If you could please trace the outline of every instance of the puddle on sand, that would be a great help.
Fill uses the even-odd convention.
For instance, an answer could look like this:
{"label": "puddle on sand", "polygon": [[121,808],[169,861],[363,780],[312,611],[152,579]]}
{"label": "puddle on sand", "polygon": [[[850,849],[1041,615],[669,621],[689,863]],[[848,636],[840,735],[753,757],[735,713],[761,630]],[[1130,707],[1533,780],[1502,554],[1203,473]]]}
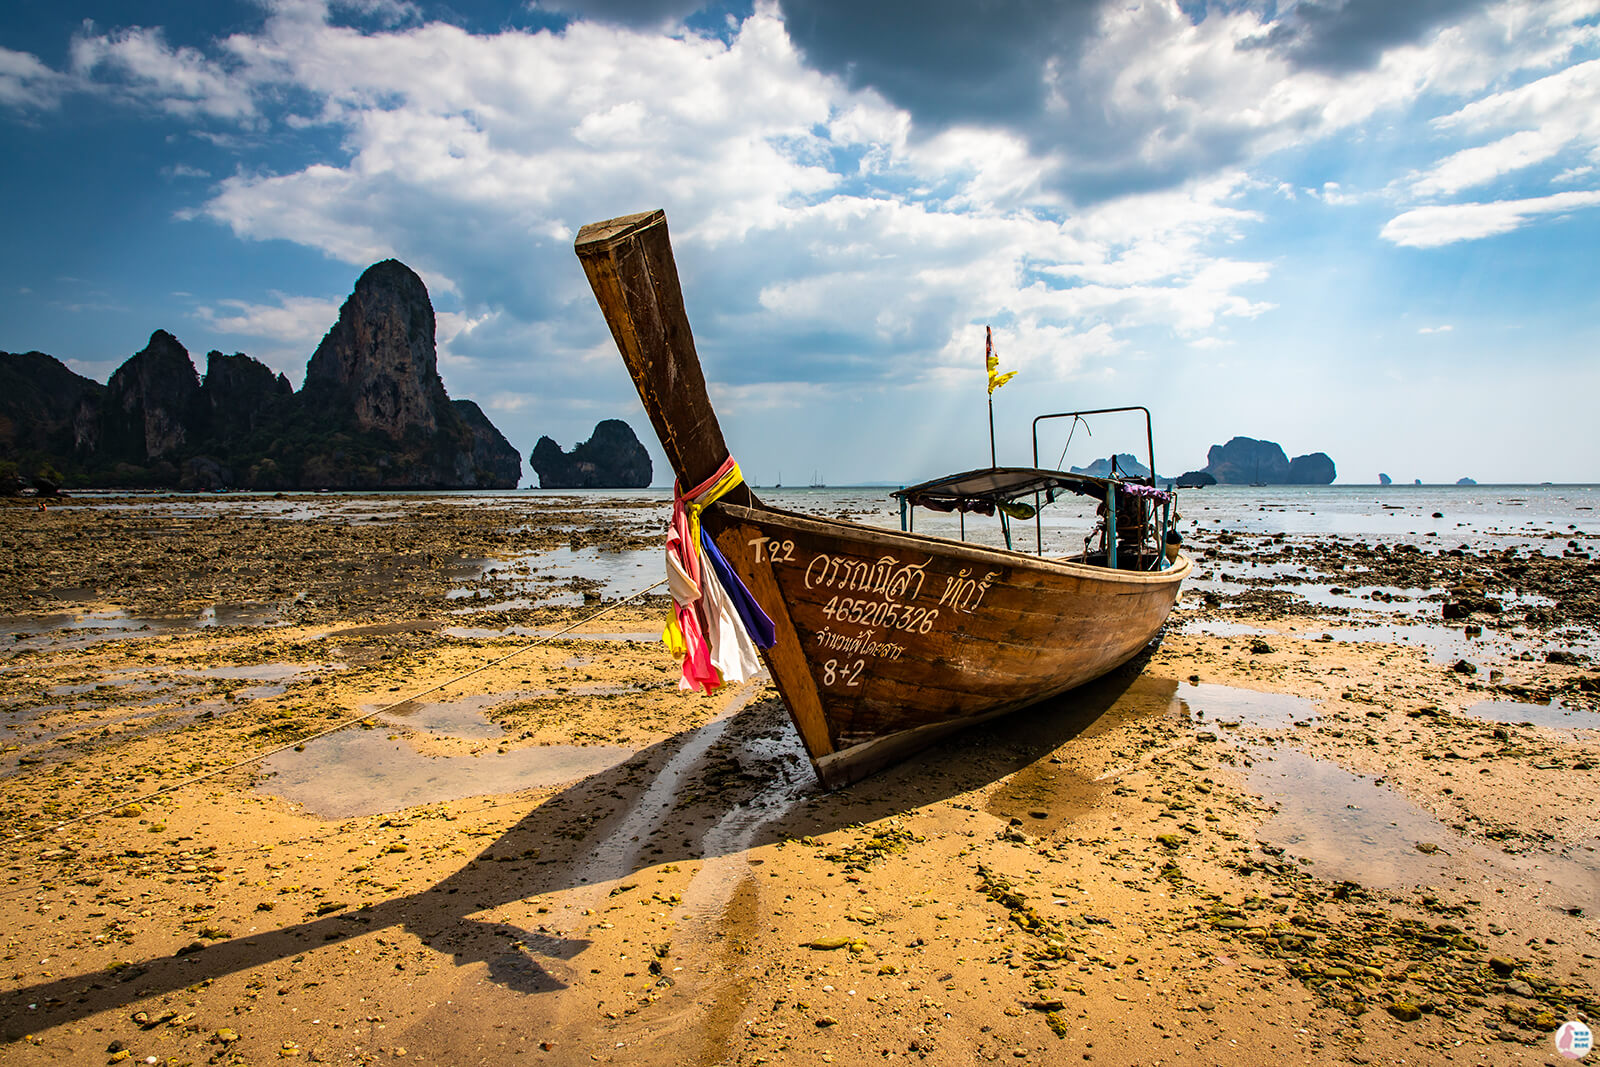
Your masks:
{"label": "puddle on sand", "polygon": [[[614,642],[639,642],[651,644],[661,643],[662,639],[662,631],[622,632],[595,632],[569,631],[558,634],[561,640],[574,640]],[[552,630],[539,631],[539,636],[556,636],[558,631]]]}
{"label": "puddle on sand", "polygon": [[224,626],[266,626],[278,624],[281,604],[249,603],[221,603],[210,605],[193,617],[148,617],[134,616],[123,610],[0,617],[0,637],[10,637],[15,641],[63,631],[105,631],[76,636],[76,640],[86,643],[95,640],[117,639],[135,635],[151,635],[176,631]]}
{"label": "puddle on sand", "polygon": [[449,626],[440,630],[441,635],[466,640],[490,640],[498,638],[517,636],[525,637],[542,635],[538,628],[522,626],[509,626],[502,629],[475,627]]}
{"label": "puddle on sand", "polygon": [[1193,619],[1183,623],[1179,629],[1179,633],[1223,637],[1258,636],[1272,636],[1275,632],[1263,628],[1226,620],[1206,619]]}
{"label": "puddle on sand", "polygon": [[395,622],[348,627],[326,632],[320,635],[329,639],[376,636],[385,636],[409,633],[428,633],[439,629],[442,624],[438,621],[425,619],[414,619]]}
{"label": "puddle on sand", "polygon": [[1230,726],[1237,725],[1266,729],[1281,728],[1317,717],[1315,705],[1306,698],[1283,693],[1265,692],[1212,684],[1193,684],[1185,682],[1180,685],[1176,694],[1196,723]]}
{"label": "puddle on sand", "polygon": [[[1194,722],[1198,725],[1238,725],[1266,729],[1286,727],[1293,722],[1315,717],[1315,709],[1309,700],[1285,694],[1261,692],[1211,684],[1178,683],[1155,676],[1141,675],[1119,692],[1103,688],[1117,683],[1092,683],[1045,706],[1079,718],[1086,709],[1095,714],[1089,724],[1066,739],[1093,736],[1127,720],[1161,716]],[[1100,781],[1090,779],[1047,757],[1021,768],[989,796],[985,810],[999,817],[1021,819],[1024,831],[1037,834],[1051,831],[1092,809],[1103,792],[1115,785],[1113,774]]]}
{"label": "puddle on sand", "polygon": [[593,546],[580,548],[562,547],[484,568],[477,577],[479,582],[493,582],[493,588],[481,584],[454,588],[446,596],[452,600],[473,602],[468,606],[454,609],[453,614],[525,609],[544,606],[575,606],[585,604],[592,595],[611,600],[633,595],[652,583],[660,572],[660,549],[637,550],[633,549],[613,550]]}
{"label": "puddle on sand", "polygon": [[561,785],[606,770],[635,754],[633,749],[609,746],[539,746],[477,756],[426,757],[402,739],[390,740],[387,731],[352,729],[311,742],[302,753],[287,749],[265,762],[266,776],[255,789],[299,804],[316,815],[331,818],[362,816],[474,796],[511,793],[526,789]]}
{"label": "puddle on sand", "polygon": [[[393,725],[446,737],[468,739],[498,738],[504,734],[503,729],[488,718],[487,712],[514,702],[561,696],[579,697],[608,696],[641,692],[638,687],[625,684],[589,683],[569,686],[559,690],[546,688],[468,696],[452,701],[426,702],[406,701],[390,708],[378,716],[379,720]],[[383,704],[366,704],[361,709],[366,715],[388,705]]]}
{"label": "puddle on sand", "polygon": [[49,696],[69,696],[97,692],[103,694],[126,694],[156,692],[172,688],[171,682],[153,682],[124,674],[109,677],[103,681],[57,685],[48,687],[43,691]]}
{"label": "puddle on sand", "polygon": [[624,632],[592,632],[566,631],[545,627],[512,626],[501,629],[470,627],[446,627],[440,632],[447,636],[470,640],[484,640],[511,636],[548,637],[559,636],[560,640],[578,641],[627,642],[658,643],[661,639],[660,631]]}
{"label": "puddle on sand", "polygon": [[1464,629],[1438,623],[1380,625],[1309,631],[1303,636],[1314,640],[1326,635],[1339,642],[1389,644],[1424,648],[1435,662],[1450,663],[1461,659],[1494,655],[1509,659],[1520,651],[1532,647],[1528,641],[1508,638],[1487,628],[1479,637],[1469,637]]}
{"label": "puddle on sand", "polygon": [[[1228,638],[1245,637],[1281,637],[1317,641],[1325,636],[1334,641],[1352,643],[1377,643],[1416,647],[1426,650],[1435,662],[1450,663],[1463,658],[1494,656],[1509,660],[1521,652],[1534,650],[1550,642],[1509,635],[1486,626],[1478,636],[1468,636],[1464,625],[1453,626],[1445,623],[1383,623],[1322,629],[1314,628],[1292,634],[1281,634],[1271,630],[1229,620],[1193,619],[1181,624],[1180,633]],[[1558,641],[1561,647],[1580,647],[1566,641]]]}
{"label": "puddle on sand", "polygon": [[1433,844],[1446,851],[1456,851],[1459,840],[1452,830],[1374,778],[1349,772],[1336,765],[1289,749],[1270,752],[1253,750],[1246,785],[1279,810],[1258,831],[1259,840],[1286,849],[1292,856],[1312,860],[1312,871],[1321,877],[1389,888],[1444,881],[1450,862],[1447,854],[1418,852],[1417,843]]}
{"label": "puddle on sand", "polygon": [[1600,712],[1568,707],[1555,700],[1546,705],[1504,701],[1481,701],[1465,709],[1464,714],[1484,720],[1507,723],[1531,722],[1538,725],[1571,729],[1600,729]]}
{"label": "puddle on sand", "polygon": [[[524,692],[468,695],[453,701],[425,702],[406,701],[382,713],[378,719],[395,725],[448,737],[470,739],[496,738],[503,735],[503,729],[488,719],[486,713],[490,709],[539,694]],[[364,705],[361,710],[368,714],[384,705]]]}
{"label": "puddle on sand", "polygon": [[[509,751],[457,756],[425,756],[405,739],[391,736],[387,730],[352,728],[311,742],[302,751],[286,750],[271,757],[264,765],[266,775],[256,783],[257,790],[298,803],[316,815],[339,818],[387,812],[417,805],[559,785],[605,770],[632,756],[634,749],[614,746],[533,746]],[[503,737],[504,731],[486,717],[487,710],[540,693],[515,692],[468,696],[454,701],[404,703],[382,714],[380,720],[406,729],[449,737],[481,740]]]}
{"label": "puddle on sand", "polygon": [[[126,687],[102,684],[61,686],[55,688],[74,695],[96,690],[98,695],[106,695],[103,691],[112,690],[114,699],[104,702],[85,700],[54,704],[2,708],[0,712],[6,720],[0,723],[0,740],[21,739],[24,731],[33,730],[26,740],[33,742],[49,741],[73,733],[84,733],[154,715],[171,714],[186,706],[186,699],[203,691],[195,689],[179,689],[163,683],[125,683]],[[36,726],[57,712],[90,713],[86,716],[76,716],[63,725],[48,731],[37,730]],[[120,714],[127,708],[147,708],[153,705],[171,705],[131,714]],[[136,700],[132,695],[138,693],[148,694]]]}
{"label": "puddle on sand", "polygon": [[204,668],[179,668],[176,672],[184,675],[224,680],[290,681],[321,671],[335,669],[337,665],[289,663],[264,663],[251,665],[223,666]]}
{"label": "puddle on sand", "polygon": [[[1510,881],[1527,888],[1551,907],[1592,912],[1600,907],[1600,856],[1578,848],[1570,858],[1549,853],[1506,854],[1465,839],[1376,778],[1355,773],[1291,749],[1270,751],[1255,749],[1246,776],[1247,786],[1279,809],[1256,832],[1260,841],[1312,862],[1311,873],[1328,880],[1346,880],[1381,889],[1436,885],[1451,881],[1502,888]],[[1418,844],[1436,846],[1436,850],[1419,851]]]}
{"label": "puddle on sand", "polygon": [[[223,717],[244,707],[244,703],[173,703],[196,693],[189,690],[167,690],[141,701],[120,703],[119,708],[146,706],[152,704],[168,705],[132,714],[80,719],[49,730],[34,729],[24,737],[22,733],[29,723],[0,724],[0,741],[15,745],[0,754],[0,778],[13,773],[26,764],[55,764],[69,762],[108,744],[171,733],[204,717]],[[41,715],[48,712],[106,710],[106,706],[89,703],[31,709]],[[235,695],[242,700],[257,690],[240,690]],[[262,686],[255,688],[281,691],[281,686]]]}

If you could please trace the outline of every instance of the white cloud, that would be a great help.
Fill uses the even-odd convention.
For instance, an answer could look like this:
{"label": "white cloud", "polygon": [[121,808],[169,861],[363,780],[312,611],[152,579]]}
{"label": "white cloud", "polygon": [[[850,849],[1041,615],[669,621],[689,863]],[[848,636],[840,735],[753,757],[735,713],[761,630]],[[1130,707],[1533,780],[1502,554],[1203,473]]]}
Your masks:
{"label": "white cloud", "polygon": [[340,305],[338,301],[273,293],[276,303],[254,303],[238,300],[223,300],[216,306],[203,306],[196,309],[195,317],[217,333],[275,341],[303,343],[307,357],[324,334],[336,322]]}
{"label": "white cloud", "polygon": [[0,105],[21,110],[54,108],[68,85],[69,79],[48,67],[33,55],[0,47]]}
{"label": "white cloud", "polygon": [[1594,99],[1600,88],[1600,59],[1576,63],[1516,88],[1490,94],[1472,102],[1452,113],[1435,120],[1434,125],[1440,128],[1491,129],[1515,124],[1536,125],[1553,119],[1573,123],[1580,129],[1592,122],[1591,117],[1583,114],[1583,104]]}
{"label": "white cloud", "polygon": [[[438,23],[375,35],[331,25],[316,4],[275,6],[262,33],[225,41],[235,85],[265,96],[289,87],[311,93],[315,109],[300,116],[343,132],[345,155],[279,174],[242,171],[224,180],[202,212],[245,238],[292,240],[355,265],[397,255],[481,314],[499,306],[528,321],[549,317],[586,296],[566,245],[578,223],[659,203],[669,207],[682,264],[719,287],[720,326],[734,336],[767,336],[789,347],[809,333],[849,331],[861,336],[858,352],[830,357],[832,370],[870,376],[898,373],[896,360],[942,350],[974,320],[1008,314],[1043,346],[1063,336],[1094,338],[1078,358],[1046,360],[1059,374],[1118,347],[1117,331],[1156,322],[1195,338],[1225,316],[1256,315],[1267,307],[1238,295],[1267,276],[1266,265],[1218,259],[1209,248],[1261,220],[1232,204],[1245,180],[1232,172],[1165,192],[1115,198],[1074,214],[1041,181],[1048,164],[1010,134],[964,128],[911,144],[905,114],[803,66],[774,10],[761,7],[728,43],[574,23],[563,33],[474,35]],[[876,188],[858,195],[840,187],[862,177]],[[1029,272],[1060,280],[1049,286],[1026,280]],[[446,360],[465,349],[444,341]],[[856,162],[836,170],[837,151]],[[557,336],[569,352],[578,338]]]}
{"label": "white cloud", "polygon": [[1450,332],[1454,329],[1453,325],[1446,324],[1444,325],[1423,327],[1419,328],[1417,332],[1421,335],[1441,334]]}
{"label": "white cloud", "polygon": [[1307,195],[1330,206],[1345,206],[1360,203],[1365,198],[1361,195],[1347,192],[1339,182],[1327,181],[1319,188],[1305,188]]}
{"label": "white cloud", "polygon": [[511,414],[522,411],[535,402],[535,398],[525,393],[515,393],[500,391],[491,394],[482,406],[488,410],[500,413]]}
{"label": "white cloud", "polygon": [[437,352],[440,365],[465,369],[473,366],[474,360],[470,356],[462,354],[460,342],[467,342],[479,328],[493,323],[501,316],[496,312],[487,312],[475,315],[458,312],[435,312]]}
{"label": "white cloud", "polygon": [[1420,207],[1404,212],[1390,220],[1382,229],[1380,236],[1398,245],[1422,248],[1438,247],[1461,241],[1476,240],[1511,232],[1534,218],[1600,205],[1600,191],[1558,193],[1543,197],[1482,203],[1469,203]]}
{"label": "white cloud", "polygon": [[247,120],[255,116],[255,105],[250,86],[231,76],[229,72],[194,48],[171,48],[160,31],[136,27],[102,35],[86,33],[74,39],[71,50],[73,71],[83,78],[109,73],[122,79],[121,88],[136,99],[153,103],[167,112],[179,116]]}
{"label": "white cloud", "polygon": [[474,316],[458,312],[436,312],[436,331],[438,340],[441,345],[446,345],[458,339],[468,337],[475,331],[486,324],[495,321],[499,316],[494,313],[487,313]]}
{"label": "white cloud", "polygon": [[1514,131],[1489,143],[1462,149],[1441,160],[1412,182],[1412,191],[1421,196],[1450,194],[1547,161],[1570,147],[1594,155],[1600,152],[1600,59],[1574,65],[1520,87],[1486,96],[1434,121],[1440,131],[1480,133],[1510,128]]}
{"label": "white cloud", "polygon": [[[199,211],[187,213],[192,217],[202,214],[230,225],[238,236],[262,240],[283,237],[320,250],[333,257],[352,264],[368,263],[392,255],[390,243],[382,234],[384,219],[376,227],[370,217],[374,210],[387,207],[370,195],[374,190],[361,190],[353,174],[332,165],[314,164],[289,176],[236,175],[222,181],[219,192]],[[384,214],[397,213],[391,205]]]}
{"label": "white cloud", "polygon": [[183,164],[175,164],[162,168],[161,173],[169,177],[182,178],[211,178],[211,173],[203,169]]}
{"label": "white cloud", "polygon": [[727,410],[737,410],[746,416],[785,409],[802,411],[813,410],[854,394],[849,387],[842,388],[833,383],[821,383],[802,381],[774,381],[743,385],[731,385],[724,383],[712,383],[707,386],[715,406]]}
{"label": "white cloud", "polygon": [[422,13],[417,5],[406,0],[332,0],[332,6],[337,9],[350,10],[376,20],[385,27],[390,27],[420,20]]}
{"label": "white cloud", "polygon": [[1531,166],[1551,158],[1565,145],[1565,138],[1553,138],[1544,131],[1525,130],[1515,133],[1489,144],[1462,150],[1437,163],[1431,170],[1412,183],[1412,193],[1425,197],[1440,194],[1452,194],[1465,188],[1485,183],[1504,174]]}
{"label": "white cloud", "polygon": [[[1198,24],[1168,0],[1128,0],[1102,5],[1097,30],[1080,61],[1048,67],[1051,106],[1030,132],[1036,145],[1054,145],[1053,182],[1097,195],[1139,183],[1171,184],[1184,176],[1245,165],[1282,149],[1313,143],[1387,115],[1399,117],[1433,101],[1459,101],[1505,84],[1522,72],[1545,72],[1566,62],[1577,48],[1592,47],[1598,38],[1591,21],[1600,8],[1596,0],[1504,0],[1446,22],[1419,42],[1387,49],[1373,67],[1336,73],[1294,65],[1280,50],[1257,46],[1277,25],[1258,4],[1211,5]],[[1293,5],[1278,4],[1274,18],[1283,17]]]}

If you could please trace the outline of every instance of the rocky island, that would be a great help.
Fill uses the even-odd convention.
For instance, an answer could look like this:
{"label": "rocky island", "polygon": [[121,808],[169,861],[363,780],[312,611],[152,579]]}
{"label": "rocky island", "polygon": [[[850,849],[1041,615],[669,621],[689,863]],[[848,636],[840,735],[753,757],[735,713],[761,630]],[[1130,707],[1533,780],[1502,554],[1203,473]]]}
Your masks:
{"label": "rocky island", "polygon": [[1149,477],[1150,470],[1131,453],[1118,453],[1113,456],[1098,458],[1086,466],[1074,466],[1069,469],[1071,473],[1100,478],[1109,477],[1114,469],[1120,476]]}
{"label": "rocky island", "polygon": [[[1187,471],[1174,479],[1169,475],[1160,477],[1161,484],[1174,484],[1182,489],[1217,484],[1310,485],[1331,484],[1336,476],[1334,461],[1324,453],[1318,452],[1289,459],[1281,446],[1274,442],[1235,436],[1226,445],[1213,445],[1208,452],[1208,464],[1204,469]],[[1102,478],[1109,476],[1114,468],[1121,475],[1141,478],[1150,476],[1149,469],[1131,453],[1118,453],[1113,457],[1098,458],[1086,466],[1069,468],[1072,473]]]}
{"label": "rocky island", "polygon": [[598,422],[590,439],[575,446],[571,452],[564,452],[558,443],[545,435],[539,439],[530,457],[530,466],[539,477],[541,488],[576,489],[645,488],[650,485],[653,471],[649,454],[627,423],[616,418]]}
{"label": "rocky island", "polygon": [[209,352],[203,379],[177,338],[161,329],[102,386],[42,352],[0,355],[0,480],[18,484],[205,489],[422,489],[515,488],[521,477],[521,456],[471,400],[450,400],[438,373],[434,309],[421,277],[392,258],[364,271],[334,324],[311,357],[301,391],[295,392],[286,377],[247,355]]}
{"label": "rocky island", "polygon": [[1281,446],[1275,442],[1236,436],[1223,445],[1213,445],[1208,452],[1208,463],[1204,469],[1184,473],[1177,479],[1180,485],[1234,484],[1287,485],[1330,485],[1336,477],[1336,465],[1326,453],[1320,452],[1289,458]]}

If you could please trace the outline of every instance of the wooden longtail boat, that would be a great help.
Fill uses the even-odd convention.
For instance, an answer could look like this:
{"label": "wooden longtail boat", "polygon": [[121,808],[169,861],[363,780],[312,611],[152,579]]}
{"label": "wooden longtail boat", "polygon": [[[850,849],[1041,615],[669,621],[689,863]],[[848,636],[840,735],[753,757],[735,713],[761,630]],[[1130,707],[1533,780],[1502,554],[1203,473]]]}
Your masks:
{"label": "wooden longtail boat", "polygon": [[[704,511],[703,527],[775,624],[776,643],[762,654],[821,781],[829,789],[849,784],[959,728],[1042,701],[1105,674],[1142,651],[1161,629],[1192,564],[1159,538],[1147,553],[1140,548],[1149,529],[1140,530],[1117,551],[1129,513],[1141,513],[1148,528],[1157,509],[1133,494],[1119,495],[1114,481],[1030,468],[990,468],[904,491],[901,499],[945,509],[982,510],[1029,493],[1078,492],[1112,498],[1117,534],[1078,560],[1053,559],[941,538],[804,516],[765,505],[743,484]],[[574,246],[680,486],[698,486],[718,471],[730,455],[708,396],[686,314],[663,212],[655,211],[592,224],[582,228]]]}

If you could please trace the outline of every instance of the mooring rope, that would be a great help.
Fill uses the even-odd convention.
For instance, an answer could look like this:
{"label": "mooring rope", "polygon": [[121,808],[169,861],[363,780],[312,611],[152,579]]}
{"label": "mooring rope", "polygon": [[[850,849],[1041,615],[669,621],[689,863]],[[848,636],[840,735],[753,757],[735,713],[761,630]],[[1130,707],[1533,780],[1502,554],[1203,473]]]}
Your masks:
{"label": "mooring rope", "polygon": [[559,637],[632,601],[665,584],[664,578],[552,633],[543,635],[499,657],[462,674],[362,715],[215,770],[192,776],[166,787],[24,833],[0,839],[0,847],[6,847],[59,831],[175,792],[184,788],[266,759],[278,753],[295,748],[363,722],[472,677],[542,644]]}

